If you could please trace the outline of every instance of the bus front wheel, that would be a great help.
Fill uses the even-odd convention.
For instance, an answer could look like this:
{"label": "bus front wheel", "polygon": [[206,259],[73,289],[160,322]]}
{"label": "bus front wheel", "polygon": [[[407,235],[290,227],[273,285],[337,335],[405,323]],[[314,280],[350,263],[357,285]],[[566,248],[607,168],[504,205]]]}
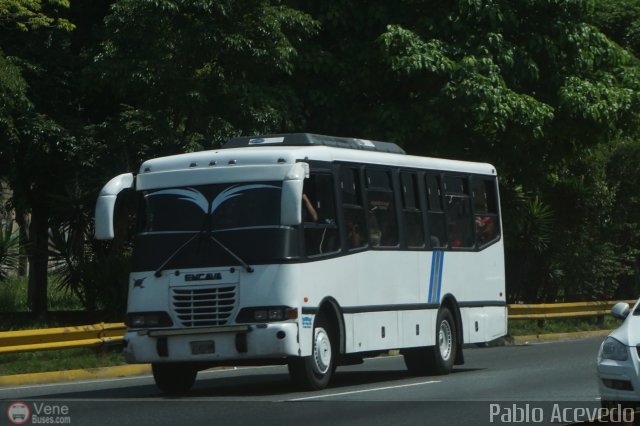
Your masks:
{"label": "bus front wheel", "polygon": [[417,375],[444,375],[450,373],[455,362],[457,339],[454,317],[448,308],[444,307],[439,310],[437,317],[435,332],[436,341],[434,346],[418,348],[411,348],[403,351],[405,363],[410,373]]}
{"label": "bus front wheel", "polygon": [[194,367],[188,364],[182,363],[156,363],[152,364],[153,377],[158,388],[163,392],[170,395],[177,395],[187,393],[191,388],[195,382],[198,370]]}
{"label": "bus front wheel", "polygon": [[290,376],[296,385],[305,390],[320,390],[325,388],[330,381],[336,367],[336,349],[330,325],[323,314],[319,314],[315,321],[313,333],[313,344],[311,356],[303,357],[297,357],[289,360],[288,367]]}

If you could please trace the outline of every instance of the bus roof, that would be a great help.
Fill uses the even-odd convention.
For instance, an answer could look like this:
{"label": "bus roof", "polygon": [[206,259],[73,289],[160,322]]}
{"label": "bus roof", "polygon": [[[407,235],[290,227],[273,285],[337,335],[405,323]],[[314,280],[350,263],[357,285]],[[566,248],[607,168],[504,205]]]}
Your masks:
{"label": "bus roof", "polygon": [[367,140],[363,139],[339,137],[304,133],[296,133],[292,134],[282,134],[262,136],[246,136],[234,138],[228,141],[223,147],[224,149],[231,148],[266,146],[325,146],[338,148],[402,154],[407,154],[402,148],[393,143]]}
{"label": "bus roof", "polygon": [[495,168],[490,164],[408,155],[398,146],[391,143],[308,134],[293,134],[289,135],[275,135],[233,138],[221,149],[189,153],[157,158],[146,161],[141,165],[140,173],[221,167],[230,167],[238,165],[262,165],[292,163],[299,161],[355,162],[367,164],[444,171],[449,171],[490,175],[496,175]]}

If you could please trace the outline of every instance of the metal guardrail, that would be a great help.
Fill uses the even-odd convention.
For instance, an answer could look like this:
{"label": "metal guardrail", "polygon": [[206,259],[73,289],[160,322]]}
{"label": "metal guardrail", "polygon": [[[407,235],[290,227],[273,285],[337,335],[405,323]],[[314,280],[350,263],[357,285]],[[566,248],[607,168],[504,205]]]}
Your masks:
{"label": "metal guardrail", "polygon": [[[547,304],[508,304],[508,319],[512,320],[525,319],[546,319],[569,318],[596,316],[601,316],[609,314],[613,305],[620,301],[596,301],[592,302],[553,303]],[[631,306],[635,305],[635,300],[625,301]]]}
{"label": "metal guardrail", "polygon": [[[91,325],[31,330],[0,332],[0,354],[55,349],[86,347],[96,347],[108,344],[121,343],[127,327],[122,323],[101,323]],[[508,304],[508,316],[509,320],[567,318],[608,315],[616,301],[559,303],[545,304]],[[632,306],[636,301],[625,301]]]}
{"label": "metal guardrail", "polygon": [[94,347],[121,342],[127,327],[123,323],[102,323],[91,325],[68,327],[0,332],[0,354],[55,349],[86,347]]}

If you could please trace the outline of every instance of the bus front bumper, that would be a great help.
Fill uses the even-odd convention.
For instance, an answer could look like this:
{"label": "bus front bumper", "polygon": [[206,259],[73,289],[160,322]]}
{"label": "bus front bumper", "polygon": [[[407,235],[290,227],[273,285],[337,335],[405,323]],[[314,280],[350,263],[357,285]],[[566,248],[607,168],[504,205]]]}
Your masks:
{"label": "bus front bumper", "polygon": [[171,329],[131,330],[124,335],[126,362],[134,363],[220,361],[262,359],[275,359],[299,355],[298,323],[274,323],[271,324],[243,325],[237,326]]}

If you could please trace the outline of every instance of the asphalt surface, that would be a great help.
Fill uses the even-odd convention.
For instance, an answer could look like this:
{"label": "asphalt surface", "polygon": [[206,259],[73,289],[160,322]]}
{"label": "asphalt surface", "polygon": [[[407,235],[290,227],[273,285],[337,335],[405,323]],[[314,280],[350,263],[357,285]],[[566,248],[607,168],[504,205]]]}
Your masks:
{"label": "asphalt surface", "polygon": [[298,392],[289,381],[286,368],[281,366],[214,370],[199,373],[196,384],[188,397],[168,398],[161,394],[149,376],[71,383],[8,388],[0,389],[0,425],[5,424],[7,417],[3,414],[13,402],[22,401],[41,416],[47,409],[55,415],[50,420],[76,425],[224,425],[228,424],[239,425],[401,425],[408,424],[431,425],[532,423],[542,415],[542,424],[565,423],[573,417],[553,417],[558,408],[575,407],[594,409],[599,406],[595,367],[595,359],[602,336],[580,340],[487,348],[469,348],[465,350],[466,364],[455,368],[452,374],[446,376],[412,377],[407,373],[401,356],[367,359],[363,365],[339,368],[330,388],[316,392]]}

